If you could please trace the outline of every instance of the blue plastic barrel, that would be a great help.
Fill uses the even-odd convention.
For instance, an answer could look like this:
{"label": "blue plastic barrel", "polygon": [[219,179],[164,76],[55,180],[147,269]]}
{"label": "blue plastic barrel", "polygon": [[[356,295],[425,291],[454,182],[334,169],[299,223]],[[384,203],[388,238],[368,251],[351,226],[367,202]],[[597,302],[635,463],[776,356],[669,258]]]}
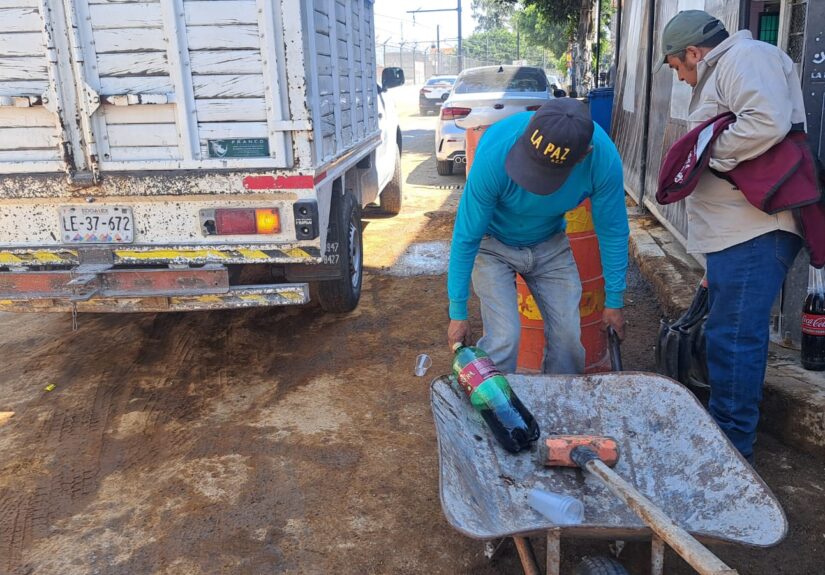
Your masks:
{"label": "blue plastic barrel", "polygon": [[613,87],[604,87],[591,90],[588,95],[590,112],[593,120],[599,125],[610,135],[614,92]]}

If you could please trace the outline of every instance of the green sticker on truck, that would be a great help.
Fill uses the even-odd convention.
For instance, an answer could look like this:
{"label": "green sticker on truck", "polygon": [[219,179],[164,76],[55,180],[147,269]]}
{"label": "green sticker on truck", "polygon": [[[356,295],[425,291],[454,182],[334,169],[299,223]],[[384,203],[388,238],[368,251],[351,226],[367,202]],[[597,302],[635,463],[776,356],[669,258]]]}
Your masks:
{"label": "green sticker on truck", "polygon": [[240,158],[263,157],[269,157],[269,143],[267,138],[242,138],[240,139],[230,139],[208,140],[208,152],[210,158]]}

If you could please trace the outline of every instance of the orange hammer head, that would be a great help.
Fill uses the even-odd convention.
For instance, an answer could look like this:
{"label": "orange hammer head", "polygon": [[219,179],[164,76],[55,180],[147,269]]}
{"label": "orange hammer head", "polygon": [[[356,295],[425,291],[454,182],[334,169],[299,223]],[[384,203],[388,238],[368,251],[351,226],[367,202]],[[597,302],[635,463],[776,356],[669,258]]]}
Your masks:
{"label": "orange hammer head", "polygon": [[561,466],[566,467],[579,467],[572,457],[573,450],[577,448],[585,448],[591,450],[607,465],[611,467],[615,465],[619,458],[618,444],[613,438],[606,436],[572,435],[555,435],[547,437],[539,447],[539,457],[542,464],[547,467]]}

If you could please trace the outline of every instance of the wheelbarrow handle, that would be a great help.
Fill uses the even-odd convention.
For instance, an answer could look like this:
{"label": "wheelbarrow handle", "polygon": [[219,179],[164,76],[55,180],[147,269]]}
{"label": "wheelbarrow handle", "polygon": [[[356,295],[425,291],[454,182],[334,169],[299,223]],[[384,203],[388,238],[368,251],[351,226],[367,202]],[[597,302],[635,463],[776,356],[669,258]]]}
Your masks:
{"label": "wheelbarrow handle", "polygon": [[623,371],[622,361],[620,347],[620,340],[617,333],[612,326],[607,326],[608,347],[611,364],[611,370],[615,372]]}
{"label": "wheelbarrow handle", "polygon": [[582,467],[602,481],[607,488],[627,505],[657,535],[701,575],[738,575],[737,571],[729,567],[691,535],[678,525],[659,508],[599,459],[594,451]]}

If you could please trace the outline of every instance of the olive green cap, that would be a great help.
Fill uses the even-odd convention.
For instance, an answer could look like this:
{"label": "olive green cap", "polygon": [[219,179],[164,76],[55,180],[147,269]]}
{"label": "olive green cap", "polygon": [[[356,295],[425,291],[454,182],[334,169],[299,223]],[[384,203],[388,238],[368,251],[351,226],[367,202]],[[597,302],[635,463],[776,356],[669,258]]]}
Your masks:
{"label": "olive green cap", "polygon": [[661,37],[661,55],[654,72],[658,72],[667,61],[667,57],[684,50],[689,46],[697,46],[725,29],[721,21],[702,10],[686,10],[678,13],[666,24]]}

